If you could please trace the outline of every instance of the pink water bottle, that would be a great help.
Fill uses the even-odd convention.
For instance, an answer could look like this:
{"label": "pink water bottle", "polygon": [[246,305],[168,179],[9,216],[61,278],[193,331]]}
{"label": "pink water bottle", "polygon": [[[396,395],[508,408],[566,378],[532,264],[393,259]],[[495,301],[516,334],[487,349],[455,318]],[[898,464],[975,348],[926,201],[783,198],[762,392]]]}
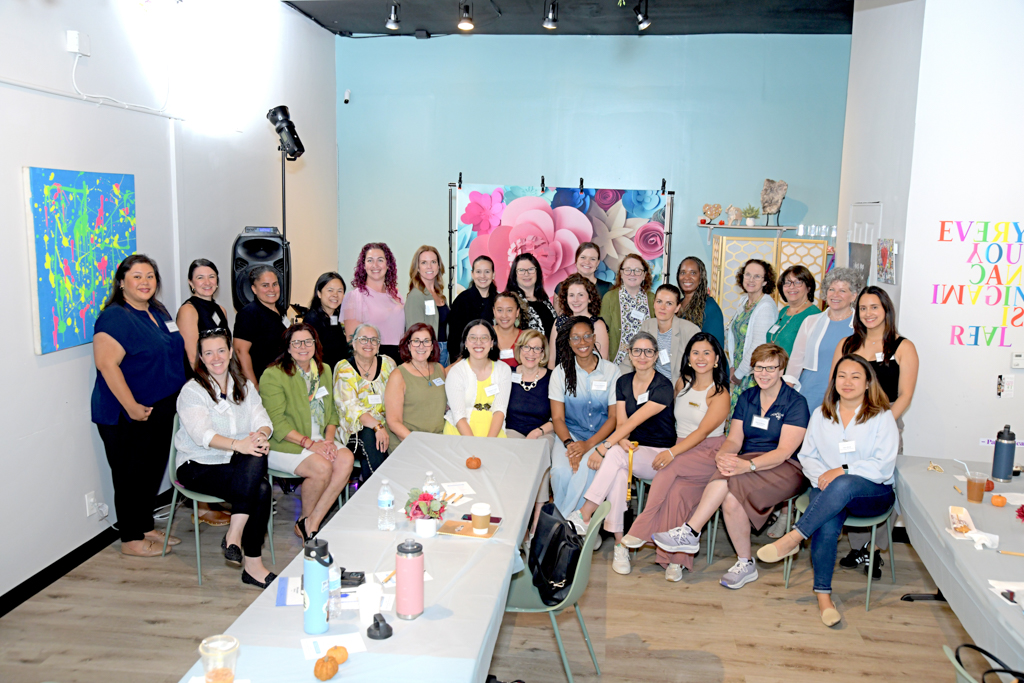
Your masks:
{"label": "pink water bottle", "polygon": [[424,607],[424,562],[422,545],[409,538],[398,546],[396,557],[396,613],[399,618],[407,620],[415,619],[423,613]]}

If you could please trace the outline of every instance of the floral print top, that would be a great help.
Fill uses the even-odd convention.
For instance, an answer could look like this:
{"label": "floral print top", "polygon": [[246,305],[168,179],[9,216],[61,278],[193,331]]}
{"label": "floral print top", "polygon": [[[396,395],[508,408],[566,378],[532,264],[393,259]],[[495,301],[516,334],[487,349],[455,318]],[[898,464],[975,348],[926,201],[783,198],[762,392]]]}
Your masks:
{"label": "floral print top", "polygon": [[[651,316],[647,293],[641,289],[636,296],[631,296],[624,287],[618,289],[620,308],[621,332],[619,348],[614,361],[615,365],[622,364],[626,359],[628,352],[628,346],[633,337],[639,331],[644,320]],[[633,311],[637,311],[640,315],[634,316]]]}
{"label": "floral print top", "polygon": [[358,371],[349,360],[341,360],[334,371],[334,398],[339,416],[340,443],[347,443],[351,436],[360,432],[363,426],[359,419],[365,412],[381,422],[385,422],[385,414],[383,398],[386,382],[397,365],[388,355],[380,355],[378,359],[379,368],[376,377],[372,380],[367,380],[360,375]]}
{"label": "floral print top", "polygon": [[[318,395],[319,384],[319,371],[315,362],[310,364],[310,370],[308,373],[302,371],[300,367],[296,367],[300,375],[305,382],[310,405],[310,411],[313,425],[315,425],[314,431],[323,435],[325,414],[324,401],[324,395]],[[327,391],[325,387],[322,393],[326,395]]]}

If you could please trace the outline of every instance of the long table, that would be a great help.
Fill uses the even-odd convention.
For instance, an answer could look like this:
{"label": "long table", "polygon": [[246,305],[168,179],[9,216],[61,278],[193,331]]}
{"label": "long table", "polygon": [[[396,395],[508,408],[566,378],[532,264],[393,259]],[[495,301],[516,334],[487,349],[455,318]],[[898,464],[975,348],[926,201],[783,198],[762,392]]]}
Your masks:
{"label": "long table", "polygon": [[[347,619],[331,622],[327,636],[361,632],[368,651],[353,654],[338,675],[345,682],[416,681],[485,681],[502,617],[518,548],[527,530],[541,478],[550,465],[550,447],[546,440],[493,439],[412,433],[317,535],[328,543],[335,565],[368,574],[393,570],[398,543],[415,535],[401,510],[411,488],[420,488],[429,469],[438,483],[466,481],[475,491],[472,501],[491,503],[492,515],[504,518],[498,532],[488,540],[442,536],[417,540],[424,546],[425,569],[434,579],[425,583],[425,612],[411,622],[398,619],[393,610],[383,614],[395,631],[391,638],[381,641],[368,640],[355,612]],[[305,659],[299,642],[305,637],[302,606],[276,607],[276,581],[226,630],[243,644],[235,678],[260,683],[311,682],[314,662]],[[395,495],[397,526],[394,532],[377,531],[376,495],[383,478],[387,478]],[[304,568],[301,552],[279,573],[284,577],[301,576]],[[457,519],[468,512],[472,504],[450,509],[445,519]],[[470,471],[464,463],[471,454],[481,458],[482,468]],[[194,676],[203,676],[199,661],[180,681],[187,683]]]}
{"label": "long table", "polygon": [[[1007,604],[990,590],[989,580],[1024,581],[1024,557],[1004,555],[989,549],[976,550],[972,541],[954,539],[947,531],[949,506],[954,505],[968,509],[977,530],[999,535],[999,549],[1024,553],[1024,525],[1015,517],[1016,504],[998,508],[990,504],[992,493],[986,493],[982,504],[967,503],[966,484],[955,479],[953,475],[964,474],[964,467],[950,460],[936,459],[931,461],[944,467],[944,474],[927,470],[929,459],[900,455],[896,469],[896,490],[911,543],[941,592],[975,643],[993,653],[1014,669],[1024,669],[1024,613],[1020,607]],[[1009,492],[1024,493],[1024,477],[1014,477],[1010,484],[997,483],[994,493]],[[972,471],[986,472],[991,470],[991,463],[968,462]],[[964,496],[953,489],[954,485],[959,487]]]}

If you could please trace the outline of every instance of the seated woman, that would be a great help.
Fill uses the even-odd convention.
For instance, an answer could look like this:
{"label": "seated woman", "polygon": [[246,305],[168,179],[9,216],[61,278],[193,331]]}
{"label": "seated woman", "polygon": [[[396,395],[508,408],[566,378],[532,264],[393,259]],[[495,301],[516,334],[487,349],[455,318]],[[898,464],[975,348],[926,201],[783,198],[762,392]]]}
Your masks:
{"label": "seated woman", "polygon": [[386,423],[397,445],[415,431],[439,434],[443,432],[446,400],[445,380],[446,370],[439,360],[440,353],[433,326],[426,323],[413,323],[406,332],[399,344],[400,357],[403,362],[389,377],[385,387],[384,400]]}
{"label": "seated woman", "polygon": [[775,562],[798,552],[802,540],[810,538],[814,577],[813,590],[816,594],[821,618],[825,626],[834,626],[842,619],[831,598],[831,583],[837,552],[837,543],[847,516],[871,517],[885,513],[894,502],[894,473],[899,443],[898,429],[887,398],[867,360],[858,355],[845,355],[836,366],[823,403],[812,414],[799,456],[804,473],[811,480],[810,505],[792,530],[774,543],[758,549],[758,558],[765,562]]}
{"label": "seated woman", "polygon": [[395,362],[389,356],[377,353],[381,343],[380,333],[374,325],[363,323],[356,327],[353,336],[353,356],[338,363],[334,373],[334,402],[337,409],[339,424],[339,442],[346,445],[360,461],[362,482],[368,479],[380,466],[393,448],[386,425],[384,399],[385,387],[395,367]]}
{"label": "seated woman", "polygon": [[260,389],[261,398],[273,424],[267,467],[303,478],[301,517],[295,525],[295,532],[304,542],[316,535],[320,525],[349,479],[355,461],[350,450],[336,447],[334,439],[338,424],[338,417],[333,398],[330,368],[322,363],[322,349],[312,327],[304,323],[291,325],[285,332],[284,341],[287,350],[263,373]]}
{"label": "seated woman", "polygon": [[449,369],[446,384],[446,393],[449,409],[445,416],[444,434],[470,436],[507,437],[503,428],[511,391],[511,370],[507,364],[500,362],[496,337],[493,326],[488,321],[478,320],[466,325],[461,342],[460,361]]}
{"label": "seated woman", "polygon": [[492,312],[499,358],[515,370],[518,364],[513,350],[524,329],[530,329],[524,324],[529,308],[518,292],[510,290],[495,295]]}
{"label": "seated woman", "polygon": [[[595,342],[596,349],[602,358],[608,358],[609,338],[609,330],[604,320],[600,318],[601,300],[598,294],[598,288],[583,275],[575,274],[570,276],[560,284],[560,292],[556,294],[556,305],[566,313],[557,317],[550,338],[550,349],[557,348],[558,335],[563,332],[568,320],[575,316],[588,317],[594,326],[596,335]],[[555,368],[555,359],[553,354],[548,363],[549,370]]]}
{"label": "seated woman", "polygon": [[647,332],[657,339],[658,354],[655,369],[670,380],[673,385],[677,383],[691,337],[700,331],[698,327],[687,319],[677,317],[676,313],[680,306],[681,293],[673,284],[663,284],[655,291],[654,316],[641,322],[641,331]]}
{"label": "seated woman", "polygon": [[591,467],[589,454],[614,431],[616,422],[615,411],[609,408],[616,405],[615,385],[621,374],[617,366],[601,357],[595,347],[595,327],[588,317],[578,316],[569,319],[567,326],[568,333],[559,337],[557,351],[557,366],[553,371],[549,386],[552,421],[557,438],[552,454],[550,481],[555,504],[562,515],[567,516],[581,506],[584,493],[592,483],[599,463]]}
{"label": "seated woman", "polygon": [[[690,339],[684,356],[681,375],[675,386],[676,444],[656,457],[652,464],[655,474],[643,510],[621,542],[628,548],[638,548],[650,541],[653,533],[683,525],[699,503],[705,488],[717,470],[716,456],[725,440],[724,429],[730,406],[729,394],[730,380],[723,350],[713,333],[699,332]],[[665,579],[676,582],[682,579],[682,566],[692,570],[693,555],[682,553],[669,553],[658,547],[657,562],[666,567]]]}
{"label": "seated woman", "polygon": [[[598,471],[585,495],[586,501],[581,509],[573,512],[566,518],[584,535],[593,514],[604,499],[610,501],[611,509],[605,520],[605,529],[614,534],[616,541],[611,569],[620,574],[630,574],[631,568],[627,548],[622,544],[624,515],[627,507],[626,495],[631,483],[630,473],[645,479],[652,479],[657,472],[652,465],[655,459],[676,442],[673,416],[674,392],[671,383],[654,368],[657,358],[657,342],[648,332],[637,332],[629,343],[629,352],[635,371],[621,376],[616,383],[616,430],[589,455],[588,465]],[[632,450],[631,463],[628,453]],[[631,442],[639,445],[634,449]]]}
{"label": "seated woman", "polygon": [[759,578],[751,552],[750,529],[763,526],[775,505],[800,493],[804,486],[802,473],[795,455],[806,432],[809,416],[806,400],[781,379],[788,360],[786,352],[775,344],[762,344],[752,353],[750,362],[756,384],[741,395],[735,407],[728,437],[716,456],[717,471],[705,489],[699,504],[685,525],[652,535],[655,544],[668,552],[696,554],[699,548],[700,530],[721,505],[728,534],[737,552],[738,560],[722,578],[721,585],[736,590]]}
{"label": "seated woman", "polygon": [[273,431],[271,420],[254,385],[243,378],[232,351],[230,333],[225,329],[211,329],[199,333],[195,377],[185,384],[176,400],[180,425],[174,440],[177,451],[176,477],[186,488],[222,498],[232,506],[232,515],[222,547],[227,562],[242,567],[241,581],[264,589],[277,577],[262,564],[262,546],[270,513],[271,489],[266,479],[269,439]]}

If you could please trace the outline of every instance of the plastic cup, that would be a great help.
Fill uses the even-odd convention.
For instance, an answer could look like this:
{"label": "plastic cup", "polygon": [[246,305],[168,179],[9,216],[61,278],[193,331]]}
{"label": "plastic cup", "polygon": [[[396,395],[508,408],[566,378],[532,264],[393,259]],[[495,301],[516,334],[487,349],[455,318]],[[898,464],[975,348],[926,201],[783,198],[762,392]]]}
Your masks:
{"label": "plastic cup", "polygon": [[229,635],[217,635],[206,638],[202,641],[199,647],[206,683],[233,683],[236,663],[240,645],[238,640],[234,637]]}
{"label": "plastic cup", "polygon": [[381,600],[383,593],[383,585],[375,583],[364,583],[357,588],[357,593],[359,606],[360,622],[363,626],[369,626],[373,624],[374,616],[380,612]]}
{"label": "plastic cup", "polygon": [[484,535],[488,533],[490,522],[491,509],[489,503],[475,503],[471,508],[472,524],[474,534],[480,535]]}
{"label": "plastic cup", "polygon": [[977,503],[982,503],[983,501],[988,474],[976,472],[969,472],[967,475],[967,498],[968,502]]}

